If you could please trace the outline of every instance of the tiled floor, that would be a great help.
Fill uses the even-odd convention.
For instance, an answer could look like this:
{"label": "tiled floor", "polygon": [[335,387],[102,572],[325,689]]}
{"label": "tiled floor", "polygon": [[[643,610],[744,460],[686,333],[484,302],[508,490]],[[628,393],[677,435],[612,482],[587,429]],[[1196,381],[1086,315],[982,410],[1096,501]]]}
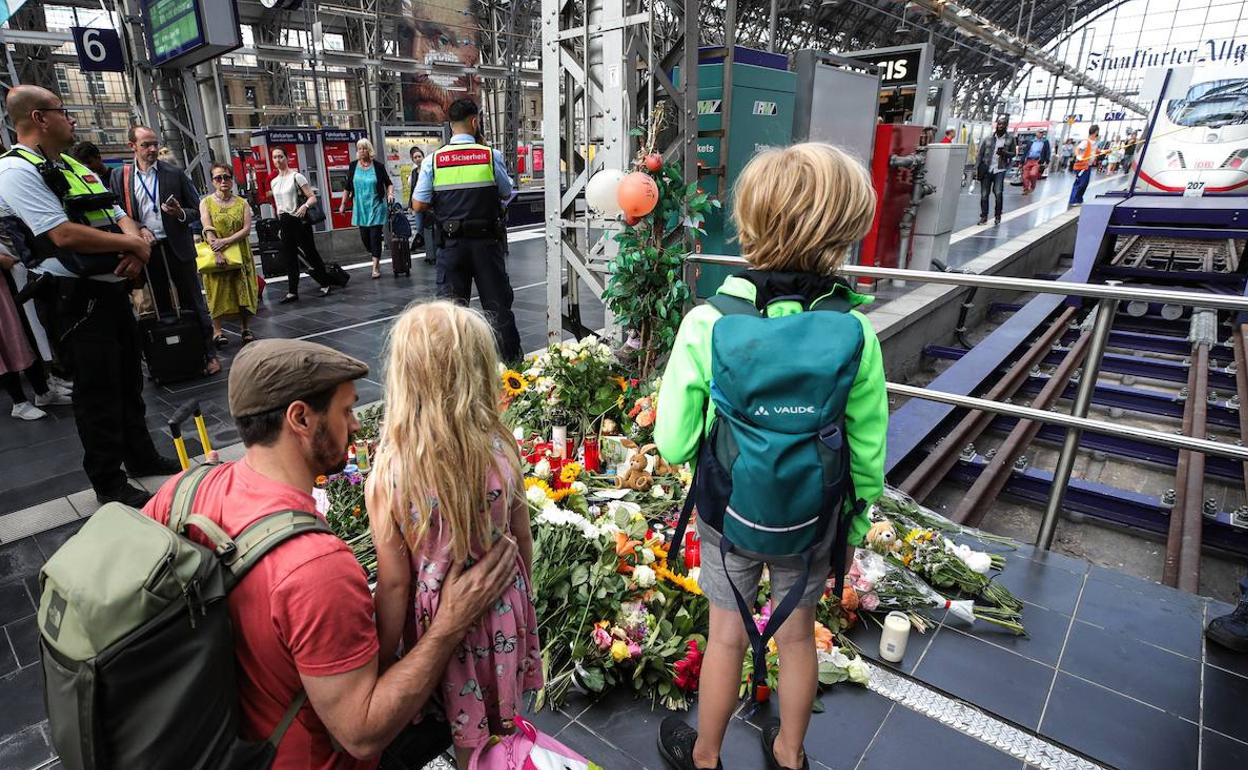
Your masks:
{"label": "tiled floor", "polygon": [[[1029,603],[1024,613],[1030,636],[1019,638],[981,623],[969,628],[955,621],[937,622],[925,636],[912,633],[904,661],[895,668],[940,691],[1102,764],[1119,770],[1195,770],[1202,756],[1201,770],[1239,770],[1248,754],[1248,724],[1243,711],[1248,699],[1248,657],[1205,646],[1200,632],[1207,618],[1229,611],[1229,607],[1052,554],[1037,554],[1025,547],[1009,555],[1010,588]],[[845,684],[822,694],[823,712],[812,715],[806,746],[816,768],[836,770],[913,767],[916,756],[928,770],[998,768],[1022,770],[1022,762],[880,695]],[[75,523],[0,548],[0,770],[32,770],[53,757],[47,738],[34,617],[38,570],[47,556],[82,524]],[[537,725],[610,770],[662,770],[655,742],[659,722],[667,713],[623,691],[597,699],[575,696],[561,711],[536,714]],[[777,714],[774,701],[749,717],[735,716],[724,745],[725,768],[761,768],[759,724]],[[878,651],[878,627],[866,619],[850,636],[871,657]],[[696,709],[683,717],[696,722]]]}

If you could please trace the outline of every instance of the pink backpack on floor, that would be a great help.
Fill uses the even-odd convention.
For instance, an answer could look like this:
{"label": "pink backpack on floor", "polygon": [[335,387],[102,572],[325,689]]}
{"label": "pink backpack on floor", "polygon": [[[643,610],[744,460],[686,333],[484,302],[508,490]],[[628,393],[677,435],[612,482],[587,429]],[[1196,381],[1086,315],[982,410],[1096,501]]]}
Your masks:
{"label": "pink backpack on floor", "polygon": [[553,738],[540,732],[529,722],[518,716],[515,719],[516,733],[484,744],[475,750],[470,761],[469,770],[603,770],[600,766],[585,759]]}

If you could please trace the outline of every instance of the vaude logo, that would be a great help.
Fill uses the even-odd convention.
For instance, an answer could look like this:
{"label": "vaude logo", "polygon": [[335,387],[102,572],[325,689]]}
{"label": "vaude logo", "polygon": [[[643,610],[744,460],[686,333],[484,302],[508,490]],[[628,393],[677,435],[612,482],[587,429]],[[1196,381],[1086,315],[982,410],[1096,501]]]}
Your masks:
{"label": "vaude logo", "polygon": [[773,413],[778,414],[800,415],[803,414],[815,414],[816,410],[814,406],[798,406],[788,405],[774,406],[770,412],[765,406],[759,405],[753,413],[756,416],[768,416]]}

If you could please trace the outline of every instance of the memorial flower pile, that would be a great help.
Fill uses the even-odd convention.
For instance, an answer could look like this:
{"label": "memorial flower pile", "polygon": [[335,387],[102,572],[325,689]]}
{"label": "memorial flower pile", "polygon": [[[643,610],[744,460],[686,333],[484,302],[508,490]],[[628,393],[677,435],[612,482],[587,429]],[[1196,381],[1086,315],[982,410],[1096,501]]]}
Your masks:
{"label": "memorial flower pile", "polygon": [[[604,343],[590,337],[554,345],[527,358],[520,369],[500,371],[500,403],[519,443],[534,540],[533,592],[543,650],[544,687],[536,706],[557,705],[574,689],[598,692],[623,686],[670,709],[683,709],[696,692],[706,645],[709,606],[699,587],[700,541],[688,531],[678,559],[669,559],[674,526],[692,478],[689,468],[670,466],[659,457],[652,441],[659,383],[632,380]],[[953,523],[895,491],[888,489],[874,508],[868,546],[856,550],[841,596],[833,596],[834,580],[816,610],[820,685],[866,684],[869,668],[845,633],[866,613],[904,611],[921,633],[945,613],[968,622],[989,622],[1022,634],[1021,603],[991,576],[1005,568],[1005,558],[978,548],[1010,541]],[[317,482],[317,505],[370,573],[376,568],[362,492],[368,469],[362,461]],[[363,412],[355,446],[370,454],[383,414],[379,407]],[[756,601],[756,622],[767,622],[769,590],[765,579]],[[768,682],[774,688],[778,656],[773,644],[768,656]],[[746,655],[743,688],[749,680],[751,661]]]}

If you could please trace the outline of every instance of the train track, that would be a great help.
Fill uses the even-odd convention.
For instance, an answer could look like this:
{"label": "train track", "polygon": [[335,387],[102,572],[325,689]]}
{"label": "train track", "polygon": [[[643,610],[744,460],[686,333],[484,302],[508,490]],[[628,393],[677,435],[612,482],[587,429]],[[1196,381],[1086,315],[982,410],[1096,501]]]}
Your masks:
{"label": "train track", "polygon": [[[1156,428],[1214,440],[1241,441],[1248,438],[1248,326],[1226,313],[1123,303],[1116,316],[1110,355],[1115,359],[1101,371],[1093,404],[1114,419],[1146,417]],[[983,412],[968,412],[898,486],[920,501],[948,479],[970,485],[950,518],[977,526],[1001,494],[1034,500],[1035,458],[1053,438],[1051,431],[1032,421],[1017,421],[1002,440],[997,434],[1000,421]],[[1167,540],[1163,583],[1196,592],[1206,526],[1248,529],[1248,465],[1221,463],[1190,452],[1178,452],[1170,471],[1171,485],[1156,498],[1159,524],[1149,530]],[[1121,240],[1098,270],[1102,278],[1117,277],[1140,285],[1238,293],[1245,289],[1240,267],[1245,241],[1131,236]],[[1073,392],[1085,366],[1091,328],[1086,315],[1080,324],[1076,308],[1066,307],[1032,337],[1030,344],[1003,369],[985,397],[1055,410]],[[1156,463],[1159,454],[1096,437],[1085,437],[1080,450],[1121,460]],[[1115,502],[1088,483],[1078,496],[1087,506],[1111,509]],[[962,351],[932,346],[928,351],[937,357],[958,357]],[[1236,540],[1220,529],[1208,539],[1215,546]],[[1219,499],[1240,501],[1228,510],[1219,510]]]}

